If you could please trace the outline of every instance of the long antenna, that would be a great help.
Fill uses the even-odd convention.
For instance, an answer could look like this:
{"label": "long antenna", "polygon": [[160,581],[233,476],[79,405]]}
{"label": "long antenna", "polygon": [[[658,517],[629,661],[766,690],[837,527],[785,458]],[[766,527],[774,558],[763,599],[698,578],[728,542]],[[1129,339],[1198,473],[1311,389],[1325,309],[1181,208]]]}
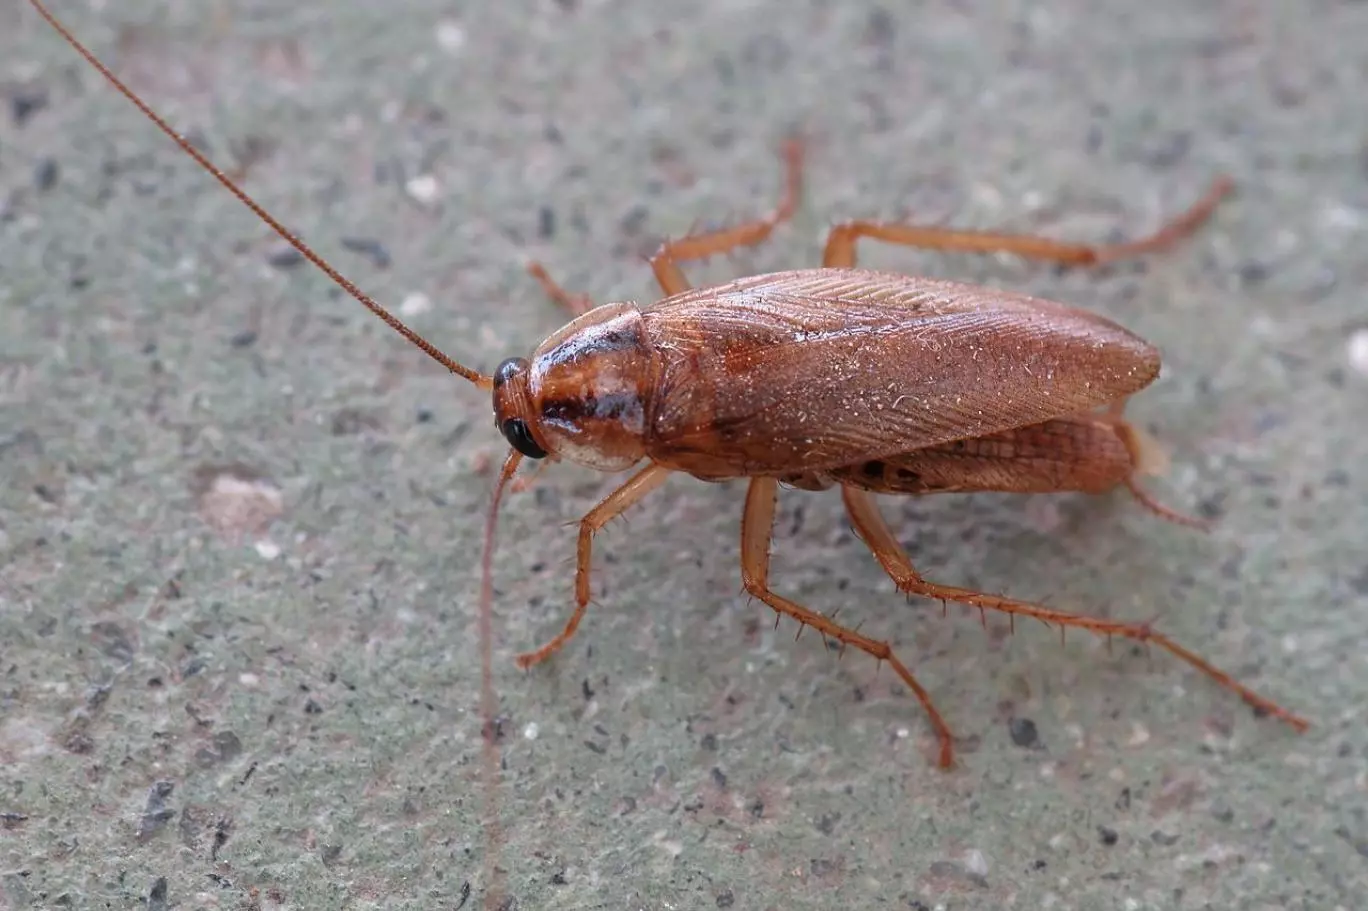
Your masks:
{"label": "long antenna", "polygon": [[204,155],[174,130],[73,35],[46,7],[41,0],[30,0],[33,7],[67,42],[164,133],[279,235],[350,295],[410,342],[451,372],[468,380],[483,389],[492,389],[492,378],[465,367],[439,350],[337,271],[310,247],[281,224]]}

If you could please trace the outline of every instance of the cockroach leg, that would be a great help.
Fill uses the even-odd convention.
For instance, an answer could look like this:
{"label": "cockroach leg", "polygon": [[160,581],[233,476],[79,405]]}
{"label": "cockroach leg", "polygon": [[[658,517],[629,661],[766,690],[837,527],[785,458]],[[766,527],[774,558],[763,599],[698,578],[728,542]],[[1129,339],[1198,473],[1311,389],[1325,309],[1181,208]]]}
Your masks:
{"label": "cockroach leg", "polygon": [[513,479],[509,485],[509,492],[516,494],[521,494],[531,489],[551,462],[544,460],[537,464],[531,473],[521,475]]}
{"label": "cockroach leg", "polygon": [[796,209],[801,192],[802,179],[803,147],[801,140],[792,137],[783,146],[786,171],[784,192],[778,205],[769,216],[714,231],[688,235],[679,239],[665,242],[649,260],[659,284],[666,295],[673,295],[689,290],[690,284],[680,268],[679,263],[724,253],[739,247],[757,245],[768,238],[776,226],[791,218]]}
{"label": "cockroach leg", "polygon": [[569,292],[553,280],[543,266],[539,262],[529,262],[526,268],[528,273],[539,283],[544,291],[551,300],[568,310],[573,316],[577,317],[593,309],[594,304],[588,295],[581,293],[577,294]]}
{"label": "cockroach leg", "polygon": [[606,497],[580,520],[577,547],[577,566],[575,584],[576,607],[561,632],[550,641],[534,651],[518,655],[515,660],[520,668],[527,669],[551,656],[573,637],[585,613],[591,597],[590,580],[592,541],[593,535],[610,521],[662,484],[671,473],[670,469],[653,464],[640,471]]}
{"label": "cockroach leg", "polygon": [[1260,715],[1270,715],[1280,719],[1299,731],[1308,729],[1308,722],[1248,688],[1198,655],[1151,628],[1151,624],[1129,623],[1072,614],[1009,598],[928,582],[918,574],[906,553],[893,535],[869,493],[844,485],[841,493],[854,528],[900,591],[943,601],[947,600],[1013,615],[1030,616],[1051,626],[1081,628],[1103,636],[1117,635],[1162,648],[1193,666],[1238,695]]}
{"label": "cockroach leg", "polygon": [[774,477],[759,477],[750,481],[744,506],[741,538],[743,583],[746,591],[781,615],[790,616],[802,626],[811,626],[824,637],[855,647],[888,664],[917,697],[925,710],[939,742],[939,764],[943,769],[953,766],[953,735],[931,700],[930,695],[896,656],[887,642],[875,640],[772,592],[769,587],[768,572],[778,484]]}
{"label": "cockroach leg", "polygon": [[1186,211],[1151,234],[1138,240],[1111,245],[1071,244],[1033,235],[970,231],[899,223],[858,220],[832,226],[822,260],[825,267],[853,268],[856,263],[856,241],[865,236],[898,245],[951,252],[995,253],[999,252],[1070,265],[1092,265],[1158,251],[1188,236],[1209,218],[1220,201],[1235,188],[1233,181],[1225,176],[1214,181],[1207,193]]}

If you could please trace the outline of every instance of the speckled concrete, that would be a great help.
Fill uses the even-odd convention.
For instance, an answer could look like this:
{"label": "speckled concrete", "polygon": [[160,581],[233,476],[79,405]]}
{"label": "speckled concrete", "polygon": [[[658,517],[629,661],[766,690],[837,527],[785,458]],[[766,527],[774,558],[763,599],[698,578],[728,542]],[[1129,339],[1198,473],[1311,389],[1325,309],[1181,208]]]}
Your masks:
{"label": "speckled concrete", "polygon": [[[343,270],[452,354],[484,369],[531,348],[564,320],[521,270],[529,256],[596,300],[648,298],[655,290],[641,257],[661,236],[766,210],[778,189],[777,143],[798,125],[812,138],[808,191],[797,218],[767,246],[689,270],[695,281],[816,262],[827,222],[860,214],[1091,239],[1138,235],[1227,171],[1241,187],[1202,234],[1167,255],[1091,273],[1008,260],[869,248],[866,263],[1014,288],[1096,308],[1159,344],[1166,371],[1132,411],[1171,448],[1172,470],[1152,487],[1166,502],[1220,517],[1208,536],[1157,521],[1125,499],[969,497],[883,504],[926,575],[1110,616],[1160,617],[1165,630],[1316,723],[1299,738],[1168,657],[1051,632],[902,600],[846,528],[836,495],[785,494],[773,573],[777,590],[892,639],[960,736],[960,769],[940,774],[923,714],[890,672],[855,654],[840,661],[739,594],[739,488],[675,480],[598,539],[597,601],[572,645],[550,665],[523,675],[510,658],[558,631],[571,601],[572,522],[612,481],[563,466],[508,503],[500,536],[494,640],[503,760],[501,870],[517,908],[1351,909],[1368,893],[1366,405],[1368,5],[1350,2],[779,2],[253,2],[57,4],[59,13],[151,101]],[[0,8],[0,864],[0,908],[476,908],[486,895],[476,620],[480,518],[501,451],[485,395],[445,374],[297,260],[97,78],[22,2]]]}

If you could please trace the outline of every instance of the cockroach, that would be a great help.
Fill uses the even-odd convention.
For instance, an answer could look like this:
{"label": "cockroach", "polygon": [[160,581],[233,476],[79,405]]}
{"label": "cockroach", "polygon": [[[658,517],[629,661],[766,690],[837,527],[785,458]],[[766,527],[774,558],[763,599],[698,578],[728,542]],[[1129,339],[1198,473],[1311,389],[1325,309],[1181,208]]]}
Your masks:
{"label": "cockroach", "polygon": [[765,218],[664,242],[649,262],[665,298],[646,306],[625,302],[593,306],[586,296],[566,292],[535,262],[528,269],[548,296],[575,315],[527,358],[508,358],[487,376],[448,357],[335,270],[169,126],[57,21],[39,0],[30,0],[44,18],[149,119],[261,219],[344,290],[440,365],[492,395],[495,426],[511,447],[495,484],[485,525],[480,624],[484,667],[483,706],[492,718],[490,652],[491,558],[499,501],[522,461],[570,461],[605,472],[637,471],[579,520],[573,611],[558,635],[515,660],[524,669],[550,658],[575,635],[590,601],[591,548],[595,533],[678,471],[708,482],[747,480],[740,535],[743,589],[782,616],[889,665],[920,702],[937,737],[939,766],[952,767],[954,738],[928,693],[889,646],[772,591],[769,578],[771,535],[779,486],[815,491],[838,487],[853,527],[900,592],[1068,627],[1160,647],[1192,665],[1255,709],[1303,732],[1309,724],[1150,625],[1074,614],[1012,598],[930,582],[919,573],[877,509],[873,494],[1101,492],[1124,486],[1149,510],[1178,523],[1200,524],[1156,502],[1136,481],[1148,458],[1144,437],[1122,414],[1127,400],[1158,377],[1161,357],[1155,347],[1107,318],[1063,304],[979,286],[858,268],[855,247],[861,238],[942,251],[1009,254],[1071,266],[1088,266],[1156,252],[1194,233],[1234,186],[1222,177],[1189,209],[1143,239],[1105,246],[1070,244],[1035,236],[858,220],[831,227],[820,268],[773,272],[702,288],[691,287],[680,265],[762,242],[795,212],[801,190],[803,145],[795,139],[785,145],[786,180],[779,206]]}

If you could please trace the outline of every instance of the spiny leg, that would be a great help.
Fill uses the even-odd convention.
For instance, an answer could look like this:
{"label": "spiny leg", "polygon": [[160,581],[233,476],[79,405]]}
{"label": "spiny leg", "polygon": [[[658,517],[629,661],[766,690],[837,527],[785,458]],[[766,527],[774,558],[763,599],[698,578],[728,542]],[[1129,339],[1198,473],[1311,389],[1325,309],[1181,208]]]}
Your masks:
{"label": "spiny leg", "polygon": [[1187,662],[1239,696],[1258,713],[1276,716],[1300,732],[1308,729],[1308,722],[1246,687],[1193,652],[1143,624],[1121,622],[1072,614],[1017,600],[928,582],[917,573],[905,551],[894,537],[869,493],[844,485],[841,493],[854,528],[900,591],[942,601],[952,601],[1008,614],[1033,617],[1049,625],[1078,627],[1103,636],[1117,635],[1158,646]]}
{"label": "spiny leg", "polygon": [[1150,235],[1138,240],[1111,245],[1071,244],[1033,235],[975,231],[864,220],[849,221],[832,227],[824,253],[823,266],[853,268],[856,262],[856,241],[863,236],[899,245],[952,252],[1009,253],[1027,258],[1057,262],[1069,265],[1091,265],[1157,251],[1187,237],[1208,219],[1222,198],[1233,190],[1234,184],[1228,177],[1215,180],[1207,193],[1185,212],[1167,223]]}
{"label": "spiny leg", "polygon": [[953,765],[953,735],[934,705],[928,693],[895,655],[887,642],[874,640],[838,624],[826,617],[772,592],[769,587],[768,575],[777,490],[777,479],[762,477],[751,480],[744,505],[741,540],[742,550],[741,558],[744,587],[749,594],[765,603],[779,614],[794,618],[801,626],[810,626],[822,635],[853,646],[888,664],[919,699],[939,740],[939,764],[944,769]]}
{"label": "spiny leg", "polygon": [[577,317],[593,309],[593,302],[586,294],[569,292],[553,280],[543,266],[538,262],[533,261],[527,264],[527,271],[541,286],[543,290],[551,300],[568,310],[572,316]]}
{"label": "spiny leg", "polygon": [[784,193],[776,209],[767,217],[746,222],[724,229],[691,235],[663,243],[650,260],[653,271],[664,293],[669,296],[688,290],[690,285],[679,266],[680,262],[700,259],[727,252],[739,247],[759,244],[769,237],[775,227],[793,216],[801,191],[801,179],[803,152],[801,140],[795,138],[787,141],[783,148],[786,170]]}
{"label": "spiny leg", "polygon": [[577,547],[577,565],[575,585],[576,607],[562,631],[546,644],[534,651],[518,655],[515,660],[519,667],[526,669],[548,658],[562,647],[574,634],[590,602],[590,579],[592,536],[611,520],[662,484],[670,473],[669,469],[652,464],[640,471],[606,497],[580,520]]}

